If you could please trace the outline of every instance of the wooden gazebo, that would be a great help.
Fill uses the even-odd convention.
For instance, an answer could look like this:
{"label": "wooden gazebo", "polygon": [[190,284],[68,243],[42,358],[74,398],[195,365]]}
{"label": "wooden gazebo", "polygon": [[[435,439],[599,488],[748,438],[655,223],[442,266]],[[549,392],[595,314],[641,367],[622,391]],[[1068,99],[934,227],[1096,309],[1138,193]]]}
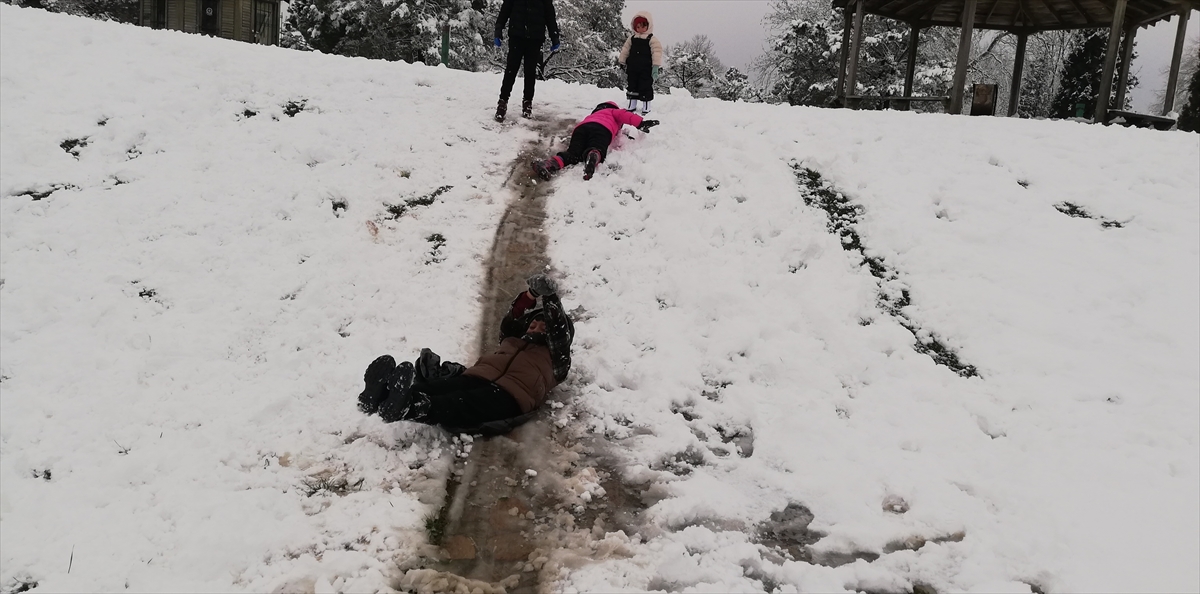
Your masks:
{"label": "wooden gazebo", "polygon": [[1009,115],[1014,115],[1019,95],[1027,35],[1041,31],[1092,28],[1110,28],[1106,58],[1095,109],[1095,122],[1107,122],[1108,104],[1118,50],[1123,52],[1122,68],[1117,80],[1117,101],[1119,106],[1124,100],[1134,37],[1137,29],[1176,16],[1180,16],[1162,114],[1172,111],[1188,17],[1191,11],[1200,9],[1200,0],[834,0],[834,7],[843,7],[847,26],[843,28],[842,48],[850,47],[850,52],[842,51],[837,93],[843,99],[854,94],[862,34],[862,17],[868,13],[907,23],[911,28],[903,101],[926,99],[911,97],[920,30],[927,27],[939,26],[960,27],[961,31],[955,72],[947,108],[948,113],[961,114],[973,29],[1003,30],[1015,34],[1018,40],[1010,92]]}

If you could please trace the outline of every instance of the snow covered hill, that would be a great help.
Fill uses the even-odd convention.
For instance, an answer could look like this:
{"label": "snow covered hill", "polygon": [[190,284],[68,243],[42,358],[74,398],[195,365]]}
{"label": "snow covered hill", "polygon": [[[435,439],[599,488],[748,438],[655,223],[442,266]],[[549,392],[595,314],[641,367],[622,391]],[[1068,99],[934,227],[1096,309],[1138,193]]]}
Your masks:
{"label": "snow covered hill", "polygon": [[[661,127],[627,136],[590,183],[572,169],[553,182],[547,231],[565,303],[578,317],[574,369],[551,416],[591,430],[649,498],[644,530],[606,536],[617,547],[589,562],[559,558],[563,591],[1034,591],[1197,591],[1200,578],[1200,136],[1072,123],[734,104],[675,95],[654,102]],[[422,345],[464,362],[475,355],[485,260],[510,191],[504,187],[521,146],[538,138],[529,123],[492,124],[498,76],[327,56],[91,21],[3,5],[0,9],[0,587],[5,591],[366,591],[395,589],[405,563],[425,547],[425,518],[440,506],[455,444],[439,430],[363,417],[353,407],[365,365],[377,354],[414,355]],[[552,82],[538,86],[538,118],[575,118],[620,92]],[[773,545],[812,540],[801,557]]]}

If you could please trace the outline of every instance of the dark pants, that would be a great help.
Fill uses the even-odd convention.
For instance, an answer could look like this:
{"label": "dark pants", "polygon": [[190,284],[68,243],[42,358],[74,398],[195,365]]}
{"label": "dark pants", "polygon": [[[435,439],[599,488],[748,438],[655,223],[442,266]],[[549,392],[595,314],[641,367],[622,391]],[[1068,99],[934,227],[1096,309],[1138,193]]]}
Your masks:
{"label": "dark pants", "polygon": [[471,429],[486,423],[522,416],[522,411],[514,398],[495,383],[473,376],[459,375],[426,383],[415,383],[409,389],[389,394],[379,409],[380,417],[387,423],[404,420],[457,429]]}
{"label": "dark pants", "polygon": [[650,66],[645,66],[630,64],[627,68],[627,99],[635,99],[649,102],[653,100],[654,96],[652,72]]}
{"label": "dark pants", "polygon": [[509,50],[500,95],[500,99],[507,102],[510,97],[518,71],[524,62],[524,81],[523,102],[533,101],[536,79],[536,72],[542,58],[541,50],[544,40],[540,39],[531,40],[517,37],[509,37]]}
{"label": "dark pants", "polygon": [[583,162],[589,149],[596,149],[600,151],[602,162],[606,156],[607,150],[613,139],[612,134],[604,125],[594,122],[589,122],[579,126],[573,131],[569,145],[566,151],[557,154],[563,161],[563,167]]}

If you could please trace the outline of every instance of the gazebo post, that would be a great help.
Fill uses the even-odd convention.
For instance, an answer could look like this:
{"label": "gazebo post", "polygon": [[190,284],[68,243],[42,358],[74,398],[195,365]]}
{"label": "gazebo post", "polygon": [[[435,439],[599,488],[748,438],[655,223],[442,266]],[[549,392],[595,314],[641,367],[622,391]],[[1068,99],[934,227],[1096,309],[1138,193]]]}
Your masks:
{"label": "gazebo post", "polygon": [[836,98],[841,102],[843,107],[845,107],[845,85],[848,60],[851,30],[855,4],[854,0],[850,0],[843,9],[843,27],[841,45],[839,60],[839,67],[836,91]]}
{"label": "gazebo post", "polygon": [[[863,34],[862,27],[865,11],[862,5],[863,0],[857,0],[853,23],[853,31],[851,43],[851,48],[847,81],[846,95],[848,96],[856,94],[857,73],[862,34]],[[857,104],[853,106],[857,109]]]}
{"label": "gazebo post", "polygon": [[1025,56],[1028,33],[1023,32],[1018,34],[1018,40],[1015,52],[1014,64],[1010,89],[1010,96],[1007,116],[1011,117],[1017,115],[1019,103],[1023,70],[1023,64]]}
{"label": "gazebo post", "polygon": [[1126,92],[1128,81],[1128,74],[1132,57],[1134,39],[1138,28],[1134,26],[1127,29],[1124,36],[1122,51],[1122,59],[1118,74],[1116,94],[1114,102],[1114,107],[1120,110],[1124,109]]}
{"label": "gazebo post", "polygon": [[[904,97],[911,97],[913,92],[915,69],[918,51],[920,32],[920,28],[914,24],[910,24],[910,34],[904,88]],[[909,110],[911,104],[906,99],[903,103],[903,110]]]}
{"label": "gazebo post", "polygon": [[[858,54],[863,42],[863,17],[866,12],[863,8],[863,0],[858,0],[854,6],[854,31],[850,43],[850,71],[846,75],[846,96],[854,95],[858,90]],[[858,104],[854,104],[853,108],[858,110]]]}
{"label": "gazebo post", "polygon": [[[960,38],[956,67],[952,85],[949,112],[953,114],[960,114],[962,109],[967,70],[970,54],[974,20],[977,0],[965,0],[964,5]],[[1126,0],[1118,0],[1123,8]]]}
{"label": "gazebo post", "polygon": [[1101,77],[1093,118],[1093,122],[1102,123],[1107,122],[1107,114],[1109,103],[1109,98],[1121,33],[1124,23],[1124,16],[1128,0],[1117,0],[1113,13],[1113,19],[1109,35],[1106,57]]}
{"label": "gazebo post", "polygon": [[1190,14],[1190,8],[1185,4],[1180,10],[1177,32],[1163,105],[1162,115],[1166,116],[1174,109],[1174,98],[1177,86],[1183,47],[1186,34],[1187,24]]}

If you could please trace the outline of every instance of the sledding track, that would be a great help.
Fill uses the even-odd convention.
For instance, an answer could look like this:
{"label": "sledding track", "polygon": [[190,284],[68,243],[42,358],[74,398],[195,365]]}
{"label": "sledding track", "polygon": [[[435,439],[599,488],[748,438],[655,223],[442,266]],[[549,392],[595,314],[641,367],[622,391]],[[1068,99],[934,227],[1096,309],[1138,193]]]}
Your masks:
{"label": "sledding track", "polygon": [[[579,456],[561,445],[561,437],[545,411],[509,435],[474,440],[469,447],[469,456],[456,458],[440,520],[444,522],[440,561],[431,564],[440,574],[403,584],[420,592],[465,588],[484,591],[535,592],[550,590],[554,575],[543,579],[545,534],[556,531],[566,517],[568,527],[574,524],[557,494],[562,482],[554,479]],[[552,195],[552,185],[533,178],[529,162],[546,154],[558,133],[568,129],[573,120],[552,118],[528,120],[539,133],[539,140],[526,146],[512,163],[512,172],[504,185],[512,194],[496,231],[480,298],[483,302],[478,343],[481,352],[496,345],[500,321],[517,293],[525,289],[525,278],[536,272],[550,272],[551,268],[543,226],[546,218],[545,203]]]}

